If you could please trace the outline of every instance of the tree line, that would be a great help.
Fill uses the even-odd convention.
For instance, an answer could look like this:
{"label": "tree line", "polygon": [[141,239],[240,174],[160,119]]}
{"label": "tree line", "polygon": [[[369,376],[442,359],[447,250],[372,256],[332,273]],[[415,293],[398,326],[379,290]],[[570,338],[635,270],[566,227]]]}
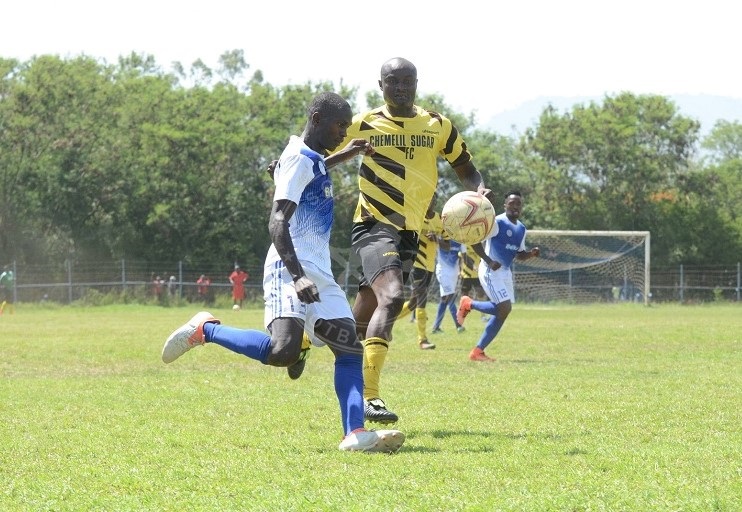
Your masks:
{"label": "tree line", "polygon": [[[307,103],[318,91],[333,90],[349,99],[355,112],[357,88],[325,82],[275,86],[265,82],[259,69],[252,72],[240,49],[223,53],[215,70],[196,60],[188,69],[178,63],[165,72],[151,56],[131,53],[112,64],[84,56],[70,58],[42,55],[24,62],[0,57],[0,261],[39,265],[66,260],[83,261],[124,258],[155,262],[181,260],[193,266],[260,265],[270,244],[267,226],[273,184],[265,171],[269,162],[280,154],[290,134],[302,133]],[[473,114],[453,112],[440,95],[421,95],[417,104],[448,115],[462,132],[488,187],[503,195],[510,189],[519,189],[525,197],[524,221],[531,229],[644,230],[652,232],[652,263],[657,266],[737,263],[742,253],[742,127],[738,121],[721,121],[701,140],[699,121],[683,116],[669,98],[625,92],[561,112],[547,105],[537,122],[521,134],[506,136],[476,127]],[[348,249],[351,220],[357,197],[356,165],[352,162],[334,169],[337,214],[332,246],[340,252]],[[441,162],[438,207],[460,187],[451,170]],[[367,93],[365,108],[382,104],[378,92]]]}

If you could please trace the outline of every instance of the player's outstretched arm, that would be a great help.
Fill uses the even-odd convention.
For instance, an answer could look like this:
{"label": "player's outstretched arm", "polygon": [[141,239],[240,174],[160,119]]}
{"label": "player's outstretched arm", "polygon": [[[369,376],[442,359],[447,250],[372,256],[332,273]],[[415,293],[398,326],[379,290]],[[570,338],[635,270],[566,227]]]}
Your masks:
{"label": "player's outstretched arm", "polygon": [[540,250],[538,247],[534,247],[527,251],[523,251],[516,254],[517,259],[521,261],[531,259],[529,258],[538,257],[540,254]]}
{"label": "player's outstretched arm", "polygon": [[485,186],[481,174],[476,168],[473,163],[471,161],[458,165],[453,168],[463,186],[466,190],[475,191],[483,195],[494,205],[496,200],[494,193]]}
{"label": "player's outstretched arm", "polygon": [[329,156],[325,160],[326,167],[330,168],[351,159],[359,154],[366,155],[372,155],[375,151],[372,145],[364,139],[352,139],[344,148]]}

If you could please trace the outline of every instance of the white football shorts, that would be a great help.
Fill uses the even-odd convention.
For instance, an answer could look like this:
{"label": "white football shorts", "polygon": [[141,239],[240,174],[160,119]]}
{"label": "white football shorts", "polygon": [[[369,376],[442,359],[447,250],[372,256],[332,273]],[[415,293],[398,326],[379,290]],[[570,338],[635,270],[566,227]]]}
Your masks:
{"label": "white football shorts", "polygon": [[514,287],[511,269],[502,267],[497,270],[486,269],[483,273],[480,267],[479,277],[480,283],[488,298],[492,302],[496,304],[507,301],[515,303]]}
{"label": "white football shorts", "polygon": [[316,284],[319,292],[320,302],[305,304],[298,299],[292,277],[282,264],[272,264],[264,266],[264,278],[263,282],[265,306],[264,321],[266,329],[276,317],[291,317],[303,319],[305,323],[304,328],[314,345],[322,347],[326,344],[314,336],[314,326],[318,319],[353,318],[352,311],[345,293],[332,276],[322,271],[313,264],[302,262],[302,266],[307,277]]}
{"label": "white football shorts", "polygon": [[459,265],[451,266],[447,266],[440,263],[436,265],[436,277],[439,283],[439,290],[442,297],[456,293],[459,274]]}

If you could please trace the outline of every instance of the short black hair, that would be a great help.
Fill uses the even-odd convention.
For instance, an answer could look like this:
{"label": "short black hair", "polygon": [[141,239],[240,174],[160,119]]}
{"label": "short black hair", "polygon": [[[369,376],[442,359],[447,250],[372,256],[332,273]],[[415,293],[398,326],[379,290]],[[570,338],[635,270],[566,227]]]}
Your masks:
{"label": "short black hair", "polygon": [[341,96],[333,92],[323,92],[316,95],[311,102],[307,109],[307,116],[310,117],[316,112],[320,112],[324,113],[331,112],[339,112],[348,107],[348,102]]}
{"label": "short black hair", "polygon": [[516,190],[512,190],[508,192],[504,195],[505,199],[506,199],[512,195],[515,196],[523,198],[522,197],[522,195],[520,191]]}

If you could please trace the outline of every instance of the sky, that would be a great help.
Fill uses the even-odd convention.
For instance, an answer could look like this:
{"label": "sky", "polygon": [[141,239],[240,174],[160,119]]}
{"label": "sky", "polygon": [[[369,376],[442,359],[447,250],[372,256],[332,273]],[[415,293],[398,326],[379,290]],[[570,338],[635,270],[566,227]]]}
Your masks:
{"label": "sky", "polygon": [[65,58],[85,55],[116,64],[118,57],[136,53],[152,55],[164,70],[169,71],[174,60],[188,66],[197,59],[216,69],[219,56],[229,50],[243,50],[249,74],[260,69],[266,82],[276,86],[322,81],[359,87],[359,106],[364,92],[377,89],[381,63],[397,55],[411,60],[418,68],[418,93],[439,93],[450,107],[461,113],[474,113],[478,124],[531,100],[550,97],[601,97],[626,91],[638,94],[700,94],[742,98],[742,73],[739,32],[742,4],[731,0],[684,1],[646,0],[507,0],[440,0],[356,2],[352,0],[205,1],[120,0],[17,0],[5,3],[0,11],[0,57],[25,61],[39,55],[52,54]]}

